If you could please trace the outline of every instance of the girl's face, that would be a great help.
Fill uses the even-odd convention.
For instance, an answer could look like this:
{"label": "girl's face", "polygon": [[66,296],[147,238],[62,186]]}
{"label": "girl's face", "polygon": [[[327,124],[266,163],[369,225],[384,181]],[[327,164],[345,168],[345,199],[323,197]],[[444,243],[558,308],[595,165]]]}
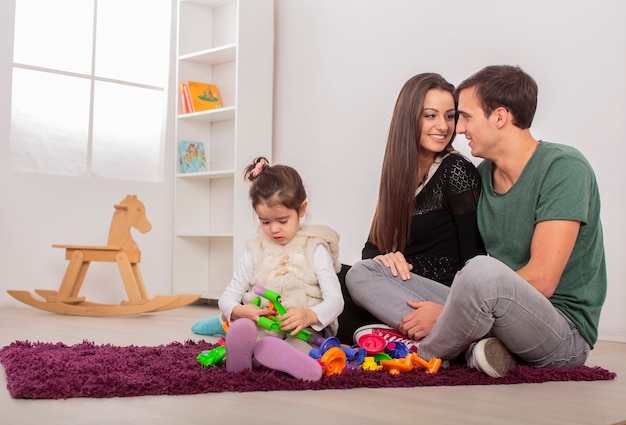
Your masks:
{"label": "girl's face", "polygon": [[424,102],[424,106],[421,118],[421,134],[419,140],[420,147],[422,152],[435,154],[443,151],[450,142],[455,128],[455,110],[454,99],[452,94],[447,91],[439,89],[432,89],[427,92]]}
{"label": "girl's face", "polygon": [[262,230],[265,235],[281,245],[285,245],[292,240],[300,229],[300,218],[305,216],[307,202],[305,201],[300,208],[300,211],[287,208],[281,204],[270,206],[263,202],[256,205],[255,211],[259,219]]}

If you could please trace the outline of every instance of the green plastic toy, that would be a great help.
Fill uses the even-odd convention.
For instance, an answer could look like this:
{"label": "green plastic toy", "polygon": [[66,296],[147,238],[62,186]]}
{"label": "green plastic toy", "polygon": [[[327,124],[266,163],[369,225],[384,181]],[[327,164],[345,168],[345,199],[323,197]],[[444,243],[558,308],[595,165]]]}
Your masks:
{"label": "green plastic toy", "polygon": [[[273,291],[267,289],[261,286],[256,286],[253,291],[258,295],[262,296],[270,301],[273,305],[277,313],[281,316],[287,312],[280,302],[281,295]],[[292,329],[285,331],[281,329],[280,324],[281,320],[278,316],[260,317],[257,325],[268,330],[287,334],[291,334]],[[306,330],[300,330],[294,337],[298,338],[320,347],[325,339]],[[259,302],[256,305],[260,306],[260,299],[257,297],[252,303]]]}
{"label": "green plastic toy", "polygon": [[203,365],[208,367],[211,366],[217,366],[221,364],[224,360],[226,355],[226,347],[223,345],[217,347],[210,350],[206,350],[201,352],[197,357],[198,362]]}

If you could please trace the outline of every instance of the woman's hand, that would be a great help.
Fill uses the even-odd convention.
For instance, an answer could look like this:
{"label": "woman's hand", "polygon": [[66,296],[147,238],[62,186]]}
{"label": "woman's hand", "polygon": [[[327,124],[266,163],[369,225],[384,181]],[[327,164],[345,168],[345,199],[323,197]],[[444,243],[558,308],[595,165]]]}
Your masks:
{"label": "woman's hand", "polygon": [[397,276],[399,275],[401,279],[405,281],[410,279],[410,271],[412,270],[413,266],[407,262],[404,256],[401,252],[397,251],[395,252],[377,256],[373,259],[379,261],[383,264],[390,269],[392,276]]}
{"label": "woman's hand", "polygon": [[295,336],[300,331],[318,322],[317,316],[311,309],[293,308],[287,311],[284,315],[280,316],[281,322],[280,328],[284,331],[293,330],[289,335]]}
{"label": "woman's hand", "polygon": [[414,311],[404,316],[399,325],[400,332],[412,339],[419,340],[429,335],[443,308],[443,305],[427,301],[422,302],[416,301],[407,301],[407,304],[415,309]]}

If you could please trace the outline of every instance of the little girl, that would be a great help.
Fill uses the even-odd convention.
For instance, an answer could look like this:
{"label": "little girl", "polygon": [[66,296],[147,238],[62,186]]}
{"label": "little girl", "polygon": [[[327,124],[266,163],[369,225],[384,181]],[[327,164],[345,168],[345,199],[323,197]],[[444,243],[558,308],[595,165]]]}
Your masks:
{"label": "little girl", "polygon": [[[248,241],[245,252],[231,280],[218,300],[221,317],[204,319],[193,326],[192,330],[199,334],[219,333],[217,324],[226,319],[229,325],[225,340],[226,350],[226,366],[229,371],[239,371],[252,368],[253,361],[271,369],[280,370],[300,379],[317,380],[321,378],[322,370],[318,362],[308,355],[311,347],[307,342],[293,336],[303,329],[325,338],[336,334],[338,327],[337,319],[343,310],[344,303],[337,274],[342,267],[338,259],[338,234],[327,226],[301,224],[299,220],[305,216],[307,206],[306,193],[300,176],[292,167],[281,165],[270,166],[266,158],[259,157],[246,167],[243,177],[251,183],[249,195],[260,224],[256,237]],[[260,307],[251,302],[257,297],[254,290],[257,285],[281,295],[281,303],[287,311],[280,318],[280,329],[290,333],[272,332],[256,327],[260,317],[276,313],[269,309],[269,300],[263,299]]]}

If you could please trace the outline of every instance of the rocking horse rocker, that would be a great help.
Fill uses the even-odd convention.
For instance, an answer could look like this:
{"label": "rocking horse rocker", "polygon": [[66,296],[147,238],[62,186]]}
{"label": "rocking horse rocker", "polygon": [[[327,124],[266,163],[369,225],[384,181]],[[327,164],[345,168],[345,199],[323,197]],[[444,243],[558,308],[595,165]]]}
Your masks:
{"label": "rocking horse rocker", "polygon": [[[36,298],[28,291],[9,290],[8,293],[19,301],[40,309],[56,313],[81,316],[119,316],[167,310],[190,304],[199,298],[200,294],[158,295],[149,300],[138,264],[141,256],[138,246],[131,236],[130,230],[132,226],[142,233],[148,232],[152,227],[146,216],[144,204],[134,195],[128,195],[120,204],[114,205],[115,209],[106,246],[53,245],[53,247],[66,249],[66,258],[69,262],[59,290],[51,290],[35,289],[36,293],[45,299],[45,301]],[[86,301],[84,296],[78,295],[91,261],[115,262],[119,269],[128,298],[119,305],[95,303]]]}

